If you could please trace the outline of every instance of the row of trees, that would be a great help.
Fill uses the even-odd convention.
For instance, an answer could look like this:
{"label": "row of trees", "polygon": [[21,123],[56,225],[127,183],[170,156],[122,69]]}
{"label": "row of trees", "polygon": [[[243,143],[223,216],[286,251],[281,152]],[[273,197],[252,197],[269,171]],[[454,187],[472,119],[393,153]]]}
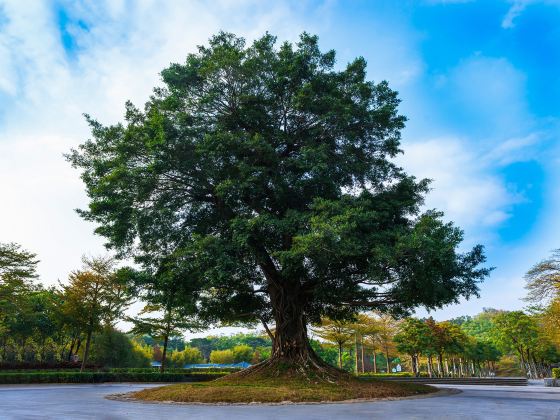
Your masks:
{"label": "row of trees", "polygon": [[[123,317],[123,312],[132,301],[132,292],[129,286],[127,270],[115,268],[115,262],[109,258],[84,259],[82,268],[71,273],[67,282],[56,287],[44,288],[36,280],[36,268],[38,261],[36,255],[24,250],[17,244],[0,244],[0,362],[6,363],[31,362],[51,363],[75,360],[78,353],[82,355],[82,369],[86,366],[92,347],[92,336],[98,335],[97,345],[94,349],[94,361],[109,364],[116,360],[130,365],[147,364],[149,360],[139,347],[115,329],[115,323]],[[116,348],[123,352],[120,356],[113,353]]]}
{"label": "row of trees", "polygon": [[323,320],[322,324],[313,329],[318,337],[336,346],[338,351],[338,364],[342,369],[344,349],[348,348],[353,350],[354,360],[354,372],[363,373],[368,369],[375,373],[379,371],[378,360],[381,353],[386,364],[381,369],[386,372],[392,372],[392,361],[404,362],[405,356],[410,360],[408,366],[416,375],[420,375],[421,367],[425,367],[428,376],[455,376],[488,375],[492,372],[494,364],[498,359],[499,353],[494,346],[467,336],[459,326],[451,322],[436,322],[431,318],[423,320],[410,318],[398,321],[386,315],[370,315],[360,314],[354,322],[335,321],[328,319]]}
{"label": "row of trees", "polygon": [[[177,338],[183,331],[202,329],[205,325],[193,315],[194,308],[187,310],[171,305],[164,307],[160,303],[169,292],[147,293],[145,288],[141,296],[150,301],[137,318],[124,317],[124,311],[138,294],[138,285],[147,283],[146,275],[126,268],[117,269],[113,260],[108,258],[84,259],[82,268],[71,273],[68,282],[58,288],[44,289],[35,283],[37,257],[14,244],[2,244],[0,248],[2,273],[0,287],[0,357],[3,362],[30,361],[52,362],[72,359],[80,353],[83,369],[90,357],[92,337],[96,337],[93,355],[93,362],[111,365],[147,365],[150,359],[161,361],[163,371],[167,358],[167,349],[170,343],[173,349],[169,359],[173,366],[209,361],[215,363],[258,362],[270,357],[272,339],[251,334],[231,337],[210,337],[194,339],[186,347],[183,340]],[[518,359],[519,367],[526,375],[533,378],[550,375],[550,364],[558,359],[558,337],[556,328],[550,328],[558,301],[558,290],[552,261],[538,263],[528,274],[529,299],[534,302],[546,295],[546,305],[534,306],[531,313],[487,310],[475,317],[463,317],[443,322],[426,319],[406,318],[400,321],[383,314],[360,314],[352,321],[337,321],[326,318],[312,330],[322,342],[311,342],[317,354],[341,367],[359,372],[383,370],[390,373],[393,361],[407,361],[408,366],[417,376],[423,370],[430,376],[494,375],[501,355],[513,355]],[[145,337],[133,340],[115,330],[114,324],[121,319],[133,322],[132,335]],[[336,347],[337,358],[332,360],[326,342]],[[544,274],[549,281],[543,281]]]}
{"label": "row of trees", "polygon": [[511,374],[500,361],[514,356],[518,362],[518,367],[513,373],[519,372],[533,378],[550,376],[552,364],[560,360],[560,347],[549,338],[543,328],[540,314],[531,314],[520,311],[500,311],[488,309],[474,317],[463,317],[441,322],[429,319],[406,318],[398,321],[383,315],[359,315],[354,322],[325,320],[313,330],[319,338],[337,349],[339,368],[348,368],[348,354],[352,354],[353,359],[352,370],[360,374],[366,371],[376,372],[380,369],[377,362],[381,353],[386,364],[381,369],[391,373],[393,360],[397,360],[416,375],[420,375],[423,370],[428,377],[492,376],[497,373]]}

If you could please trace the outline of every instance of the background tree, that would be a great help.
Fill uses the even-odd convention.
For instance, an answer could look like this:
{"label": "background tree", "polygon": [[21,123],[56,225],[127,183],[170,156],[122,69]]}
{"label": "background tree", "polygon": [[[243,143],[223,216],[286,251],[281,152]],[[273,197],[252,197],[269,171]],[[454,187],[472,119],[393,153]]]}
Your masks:
{"label": "background tree", "polygon": [[134,255],[145,265],[174,251],[191,274],[181,281],[196,282],[203,290],[200,306],[209,318],[252,322],[274,320],[275,330],[272,355],[266,366],[291,365],[297,370],[318,369],[320,374],[339,376],[315,356],[307,337],[307,324],[324,316],[342,319],[362,310],[374,309],[403,315],[420,305],[433,309],[477,294],[477,285],[490,271],[478,266],[485,260],[481,245],[462,255],[456,251],[464,236],[458,228],[442,221],[442,214],[434,211],[419,213],[429,183],[406,174],[390,160],[399,153],[400,133],[406,119],[397,112],[398,98],[385,81],[377,84],[366,80],[366,62],[360,57],[341,70],[335,70],[335,51],[320,52],[317,38],[304,33],[296,45],[285,43],[275,49],[276,38],[268,34],[246,47],[244,39],[220,32],[182,64],[174,64],[162,71],[163,87],[157,89],[142,111],[127,103],[125,123],[106,127],[88,117],[93,137],[67,157],[81,171],[91,202],[83,217],[99,224],[97,230],[120,255]]}
{"label": "background tree", "polygon": [[362,332],[366,348],[370,349],[372,353],[373,372],[377,373],[377,368],[378,364],[377,361],[377,357],[379,353],[381,340],[380,337],[380,333],[382,332],[382,328],[380,326],[380,321],[377,317],[371,316],[367,316],[367,325],[364,326]]}
{"label": "background tree", "polygon": [[[203,325],[193,317],[189,317],[183,314],[180,309],[165,307],[161,305],[148,304],[142,309],[137,317],[126,319],[134,324],[130,332],[135,335],[142,334],[147,334],[157,340],[162,340],[163,344],[160,371],[164,373],[167,357],[168,345],[170,337],[181,334],[185,331],[197,331],[202,329]],[[146,316],[146,314],[152,314],[152,316]]]}
{"label": "background tree", "polygon": [[95,337],[92,341],[90,353],[88,359],[96,365],[101,366],[114,368],[115,367],[123,368],[128,367],[149,367],[151,360],[151,352],[146,352],[145,350],[134,345],[133,341],[124,333],[117,330],[108,325],[104,325],[100,330],[95,333]]}
{"label": "background tree", "polygon": [[[83,257],[83,269],[70,274],[68,284],[62,286],[64,298],[63,310],[68,317],[73,319],[86,336],[86,341],[83,354],[81,371],[85,368],[88,359],[92,336],[94,332],[100,330],[104,320],[109,327],[116,316],[121,313],[122,309],[130,298],[127,294],[116,292],[122,288],[122,280],[115,270],[114,262],[110,257],[88,258]],[[121,302],[117,301],[116,296],[120,296]]]}
{"label": "background tree", "polygon": [[376,337],[378,343],[385,356],[386,362],[386,369],[387,373],[391,373],[391,355],[394,356],[393,352],[396,352],[396,347],[393,339],[398,329],[398,322],[393,318],[389,315],[379,315],[378,330]]}
{"label": "background tree", "polygon": [[27,302],[26,298],[28,294],[34,287],[33,280],[37,279],[36,269],[38,262],[37,255],[22,249],[20,245],[13,243],[0,243],[0,338],[5,339],[10,332],[10,326],[22,311],[27,308]]}
{"label": "background tree", "polygon": [[515,351],[519,355],[522,366],[529,378],[537,378],[536,366],[533,365],[532,356],[536,349],[538,342],[538,326],[533,318],[521,311],[503,312],[495,318],[495,334],[497,343],[504,352]]}
{"label": "background tree", "polygon": [[197,309],[195,295],[183,287],[184,283],[180,282],[176,277],[182,273],[177,270],[173,270],[169,260],[160,265],[157,271],[152,274],[147,272],[141,273],[130,273],[130,277],[135,289],[140,291],[141,298],[147,303],[137,317],[127,319],[134,324],[131,333],[138,335],[147,334],[157,340],[161,340],[163,345],[160,370],[163,374],[165,368],[169,339],[175,336],[179,336],[186,331],[192,332],[202,330],[206,326],[196,316]]}
{"label": "background tree", "polygon": [[186,347],[180,351],[174,351],[171,353],[170,360],[171,364],[175,367],[182,368],[186,365],[193,364],[203,363],[204,360],[202,354],[198,348],[190,347]]}
{"label": "background tree", "polygon": [[414,318],[406,318],[400,325],[397,333],[393,338],[396,344],[396,348],[400,352],[407,354],[411,357],[411,365],[415,376],[418,376],[420,371],[419,366],[420,365],[419,360],[421,354],[429,345],[429,337],[431,332],[426,323],[421,320]]}
{"label": "background tree", "polygon": [[554,342],[559,349],[560,347],[560,249],[553,252],[551,257],[540,262],[531,268],[525,276],[527,282],[526,286],[528,293],[526,300],[537,306],[541,325],[544,333],[550,341]]}
{"label": "background tree", "polygon": [[338,352],[338,366],[341,370],[343,365],[342,358],[342,353],[345,346],[353,340],[354,334],[350,325],[346,322],[333,320],[326,318],[322,320],[320,325],[315,327],[313,331],[318,337],[328,342],[336,345]]}
{"label": "background tree", "polygon": [[526,299],[534,303],[544,303],[548,300],[553,299],[560,296],[560,248],[552,252],[551,257],[547,258],[533,266],[527,273],[525,277],[527,283],[526,286],[528,294]]}
{"label": "background tree", "polygon": [[[358,364],[362,373],[365,373],[365,360],[368,338],[370,343],[378,341],[378,336],[382,329],[379,325],[379,319],[364,313],[361,313],[356,316],[355,320],[351,325],[355,335],[355,371],[358,372]],[[374,370],[376,370],[376,353],[375,351],[376,345],[372,345]]]}
{"label": "background tree", "polygon": [[210,361],[211,363],[220,364],[230,364],[234,363],[235,359],[235,355],[231,349],[227,349],[225,350],[213,350],[210,355]]}

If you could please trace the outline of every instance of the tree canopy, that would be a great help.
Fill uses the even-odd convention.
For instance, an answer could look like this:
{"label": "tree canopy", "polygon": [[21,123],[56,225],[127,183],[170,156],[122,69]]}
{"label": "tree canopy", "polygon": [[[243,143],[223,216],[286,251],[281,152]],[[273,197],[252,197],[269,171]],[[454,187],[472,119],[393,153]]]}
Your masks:
{"label": "tree canopy", "polygon": [[172,256],[184,274],[179,281],[194,283],[199,290],[199,308],[209,319],[275,321],[274,357],[305,358],[311,353],[306,334],[306,323],[319,322],[322,316],[345,319],[358,311],[372,309],[404,315],[419,305],[432,309],[478,294],[477,284],[490,270],[479,266],[485,259],[481,245],[461,254],[457,250],[464,236],[459,228],[443,221],[441,212],[420,210],[429,182],[409,176],[391,160],[397,155],[405,117],[398,113],[399,98],[386,82],[374,83],[366,79],[366,61],[359,57],[340,70],[335,69],[335,51],[320,52],[317,37],[304,33],[296,45],[285,42],[276,48],[276,38],[267,34],[247,46],[244,39],[221,32],[180,64],[173,64],[161,72],[163,83],[141,110],[127,102],[125,122],[106,127],[88,116],[93,136],[67,157],[80,170],[90,198],[89,208],[80,212],[83,217],[98,224],[97,230],[121,256],[132,255],[146,267],[157,266],[161,260]]}

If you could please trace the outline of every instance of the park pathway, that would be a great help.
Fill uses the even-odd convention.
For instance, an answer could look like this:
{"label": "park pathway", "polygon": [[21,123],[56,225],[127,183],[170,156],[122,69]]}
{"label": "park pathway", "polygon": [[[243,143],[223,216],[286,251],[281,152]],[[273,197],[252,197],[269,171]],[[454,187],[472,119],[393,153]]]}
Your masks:
{"label": "park pathway", "polygon": [[155,385],[139,384],[86,384],[82,385],[42,385],[0,386],[0,419],[164,419],[228,419],[264,419],[268,420],[283,419],[354,419],[485,419],[537,419],[560,420],[560,388],[547,388],[540,386],[515,387],[469,386],[453,386],[463,392],[452,395],[419,399],[343,404],[282,405],[278,406],[255,405],[249,406],[208,406],[131,403],[104,399],[107,394],[127,392]]}

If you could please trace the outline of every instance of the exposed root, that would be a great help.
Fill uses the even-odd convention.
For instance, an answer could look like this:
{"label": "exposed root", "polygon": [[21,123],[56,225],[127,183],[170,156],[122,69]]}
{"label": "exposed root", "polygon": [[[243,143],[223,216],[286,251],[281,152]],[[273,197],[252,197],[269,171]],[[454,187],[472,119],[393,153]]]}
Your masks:
{"label": "exposed root", "polygon": [[286,378],[297,379],[301,379],[311,383],[328,383],[335,384],[347,381],[352,378],[349,374],[330,365],[324,362],[313,354],[303,359],[272,358],[255,365],[251,367],[218,379],[217,381],[239,382],[244,381],[253,381],[261,379]]}

